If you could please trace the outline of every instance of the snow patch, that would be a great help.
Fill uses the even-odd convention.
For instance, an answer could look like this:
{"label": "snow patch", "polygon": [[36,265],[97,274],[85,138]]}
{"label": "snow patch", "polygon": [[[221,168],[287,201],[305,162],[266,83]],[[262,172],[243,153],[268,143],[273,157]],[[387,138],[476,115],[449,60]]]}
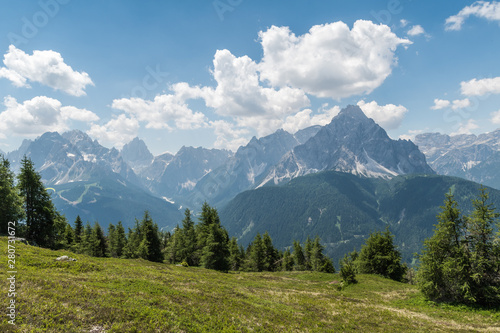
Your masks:
{"label": "snow patch", "polygon": [[196,182],[193,181],[188,179],[187,181],[181,184],[180,184],[183,189],[187,189],[190,190],[194,189],[195,185],[196,187]]}
{"label": "snow patch", "polygon": [[176,204],[175,203],[172,199],[170,199],[164,196],[162,198],[166,201],[172,204]]}

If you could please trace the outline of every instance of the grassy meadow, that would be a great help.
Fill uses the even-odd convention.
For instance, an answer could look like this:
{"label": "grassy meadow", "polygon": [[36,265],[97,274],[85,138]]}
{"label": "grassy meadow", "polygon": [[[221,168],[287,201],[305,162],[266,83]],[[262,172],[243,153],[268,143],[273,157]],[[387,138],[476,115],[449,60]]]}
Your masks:
{"label": "grassy meadow", "polygon": [[[438,304],[424,300],[416,287],[371,275],[358,275],[358,284],[339,290],[339,274],[303,272],[251,273],[237,272],[222,273],[205,269],[154,263],[143,260],[95,258],[64,251],[53,251],[16,243],[16,310],[17,314],[15,327],[7,322],[8,289],[7,274],[7,237],[1,237],[1,270],[3,310],[0,332],[262,332],[500,332],[500,310],[484,309]],[[78,259],[74,262],[59,262],[54,260],[63,254]]]}

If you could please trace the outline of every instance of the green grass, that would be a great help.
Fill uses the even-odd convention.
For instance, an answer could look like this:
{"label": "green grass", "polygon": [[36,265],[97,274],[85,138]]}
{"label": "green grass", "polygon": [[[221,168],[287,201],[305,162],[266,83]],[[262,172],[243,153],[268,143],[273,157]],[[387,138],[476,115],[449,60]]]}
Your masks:
{"label": "green grass", "polygon": [[[54,251],[16,244],[17,288],[18,293],[16,326],[9,325],[3,313],[0,332],[88,332],[99,327],[107,332],[352,332],[431,332],[500,331],[500,311],[470,308],[461,306],[440,305],[425,301],[415,287],[375,276],[365,275],[358,276],[359,283],[341,291],[337,290],[339,275],[307,272],[247,273],[223,273],[197,268],[187,268],[138,260],[102,259],[73,254],[67,251]],[[2,258],[0,278],[3,283],[2,309],[6,312],[7,301],[6,282],[7,245],[6,237],[0,238]],[[77,262],[56,262],[55,258],[64,254],[77,258]]]}

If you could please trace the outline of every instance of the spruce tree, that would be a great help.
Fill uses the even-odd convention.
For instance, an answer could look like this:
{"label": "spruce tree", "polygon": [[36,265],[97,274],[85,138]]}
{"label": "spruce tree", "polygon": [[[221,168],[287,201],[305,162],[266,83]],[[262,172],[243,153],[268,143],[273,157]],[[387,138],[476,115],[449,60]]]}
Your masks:
{"label": "spruce tree", "polygon": [[[4,235],[8,233],[8,222],[15,222],[16,231],[19,231],[17,222],[24,218],[24,212],[22,208],[22,199],[20,195],[19,190],[14,183],[15,175],[10,169],[10,164],[8,160],[4,158],[4,156],[0,154],[0,234]],[[16,236],[23,236],[18,232],[16,232]]]}
{"label": "spruce tree", "polygon": [[277,263],[280,259],[278,250],[273,246],[272,240],[270,236],[267,231],[266,231],[262,237],[263,257],[263,270],[268,271],[273,271],[277,270]]}
{"label": "spruce tree", "polygon": [[335,273],[335,269],[332,262],[330,258],[326,257],[323,252],[325,248],[321,245],[319,236],[318,235],[312,243],[312,247],[310,253],[310,259],[311,269],[314,271],[329,273]]}
{"label": "spruce tree", "polygon": [[185,217],[182,222],[183,225],[182,230],[182,247],[180,256],[182,261],[186,261],[190,266],[194,266],[199,263],[199,259],[196,255],[197,240],[194,222],[192,221],[191,216],[191,212],[188,208],[185,211]]}
{"label": "spruce tree", "polygon": [[116,249],[116,228],[111,222],[108,227],[108,234],[107,238],[108,250],[108,256],[117,258]]}
{"label": "spruce tree", "polygon": [[360,273],[371,274],[376,274],[398,281],[402,281],[407,269],[405,265],[401,263],[401,255],[394,244],[392,235],[388,228],[383,232],[379,231],[371,234],[362,248],[357,261],[357,266]]}
{"label": "spruce tree", "polygon": [[89,223],[90,222],[87,222],[83,231],[81,241],[78,252],[92,256],[92,229]]}
{"label": "spruce tree", "polygon": [[251,245],[250,253],[249,258],[249,268],[251,271],[260,272],[264,269],[264,251],[263,242],[260,234],[258,232]]}
{"label": "spruce tree", "polygon": [[79,215],[78,214],[74,223],[75,224],[74,231],[75,243],[77,244],[81,243],[82,239],[83,229],[83,223]]}
{"label": "spruce tree", "polygon": [[294,265],[294,269],[298,271],[302,271],[306,269],[306,260],[303,249],[299,241],[294,241],[293,244],[293,251]]}
{"label": "spruce tree", "polygon": [[26,239],[33,242],[42,247],[53,247],[55,238],[54,221],[56,217],[55,209],[45,188],[41,180],[41,177],[35,170],[33,162],[25,156],[21,162],[21,169],[18,178],[18,186],[23,200],[23,204],[25,212],[26,224]]}
{"label": "spruce tree", "polygon": [[283,254],[283,257],[281,263],[281,269],[284,271],[292,271],[293,269],[294,263],[294,259],[290,251],[291,250],[287,248]]}
{"label": "spruce tree", "polygon": [[146,256],[142,255],[143,259],[156,262],[163,262],[164,258],[161,249],[161,241],[159,235],[158,227],[156,223],[154,223],[148,211],[145,211],[141,226],[143,238],[141,245],[147,247],[147,252]]}
{"label": "spruce tree", "polygon": [[115,249],[116,257],[121,258],[123,255],[124,248],[126,245],[127,241],[124,228],[121,221],[119,221],[116,227],[115,232]]}
{"label": "spruce tree", "polygon": [[202,251],[201,263],[203,267],[216,270],[227,272],[230,268],[229,263],[229,238],[226,230],[217,223],[213,223],[209,225],[209,231],[206,243]]}
{"label": "spruce tree", "polygon": [[312,256],[313,244],[311,238],[308,236],[304,245],[305,266],[305,270],[312,270]]}
{"label": "spruce tree", "polygon": [[107,246],[103,231],[98,222],[95,222],[94,227],[91,232],[90,241],[90,254],[95,257],[105,257],[107,252]]}
{"label": "spruce tree", "polygon": [[235,237],[232,237],[229,242],[229,258],[230,270],[237,271],[240,269],[243,263],[244,257],[244,250],[240,247],[238,246],[237,241]]}

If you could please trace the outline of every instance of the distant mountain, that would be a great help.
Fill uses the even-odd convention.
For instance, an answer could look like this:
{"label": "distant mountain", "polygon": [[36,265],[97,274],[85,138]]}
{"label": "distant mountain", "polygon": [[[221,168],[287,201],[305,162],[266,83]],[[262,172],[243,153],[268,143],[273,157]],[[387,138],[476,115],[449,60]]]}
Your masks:
{"label": "distant mountain", "polygon": [[32,160],[44,183],[47,187],[54,188],[56,192],[53,197],[56,207],[64,213],[71,222],[78,214],[84,219],[91,221],[97,220],[104,226],[111,222],[115,223],[121,220],[126,225],[132,226],[135,217],[140,218],[146,209],[150,210],[152,214],[173,226],[179,221],[181,214],[176,206],[161,199],[154,197],[139,186],[139,180],[133,171],[122,158],[119,152],[115,148],[109,149],[104,147],[80,131],[71,131],[61,135],[56,132],[48,132],[33,141],[25,140],[19,149],[8,154],[8,158],[11,162],[13,171],[19,172],[21,159],[25,155]]}
{"label": "distant mountain", "polygon": [[173,157],[171,154],[164,154],[156,157],[150,166],[142,170],[139,175],[151,192],[168,200],[178,200],[189,194],[200,180],[207,174],[226,162],[234,154],[227,150],[186,147],[183,146]]}
{"label": "distant mountain", "polygon": [[268,172],[259,185],[260,186],[270,183],[277,184],[301,176],[326,170],[332,170],[370,177],[393,177],[398,175],[415,173],[430,174],[435,173],[426,163],[425,157],[411,141],[403,140],[396,141],[389,138],[386,131],[365,115],[359,107],[350,105],[342,110],[337,116],[332,119],[331,123],[323,127],[313,136],[303,144],[297,146],[283,157],[277,165]]}
{"label": "distant mountain", "polygon": [[254,136],[247,145],[240,147],[232,158],[231,158],[223,165],[204,176],[197,184],[193,192],[190,196],[190,201],[197,205],[207,201],[216,206],[222,206],[239,193],[245,190],[253,188],[257,185],[256,180],[260,177],[268,172],[281,158],[285,154],[298,145],[303,143],[320,130],[321,126],[313,126],[300,131],[293,135],[281,129],[272,134],[258,139]]}
{"label": "distant mountain", "polygon": [[144,141],[136,137],[130,142],[123,146],[121,151],[121,155],[125,162],[133,169],[136,174],[139,174],[143,170],[148,167],[153,163],[154,157],[152,153],[149,150]]}
{"label": "distant mountain", "polygon": [[[346,252],[361,248],[366,238],[372,231],[383,230],[387,225],[395,235],[395,240],[403,254],[404,261],[412,262],[413,253],[420,251],[423,240],[432,235],[436,217],[445,198],[445,194],[451,189],[461,208],[467,212],[473,209],[470,200],[478,194],[479,184],[459,178],[434,175],[410,175],[396,176],[391,179],[362,177],[351,174],[332,171],[326,171],[296,178],[285,184],[276,186],[268,186],[244,192],[238,195],[223,208],[220,213],[221,220],[231,236],[235,236],[245,246],[251,242],[257,233],[269,232],[276,246],[280,248],[291,246],[293,240],[305,241],[308,236],[320,236],[326,247],[326,251],[334,260],[336,265]],[[500,210],[500,191],[489,188],[491,202]]]}
{"label": "distant mountain", "polygon": [[479,135],[457,135],[453,136],[437,133],[428,133],[416,135],[415,142],[426,156],[429,164],[438,174],[457,176],[500,189],[500,154],[500,129],[492,132]]}

